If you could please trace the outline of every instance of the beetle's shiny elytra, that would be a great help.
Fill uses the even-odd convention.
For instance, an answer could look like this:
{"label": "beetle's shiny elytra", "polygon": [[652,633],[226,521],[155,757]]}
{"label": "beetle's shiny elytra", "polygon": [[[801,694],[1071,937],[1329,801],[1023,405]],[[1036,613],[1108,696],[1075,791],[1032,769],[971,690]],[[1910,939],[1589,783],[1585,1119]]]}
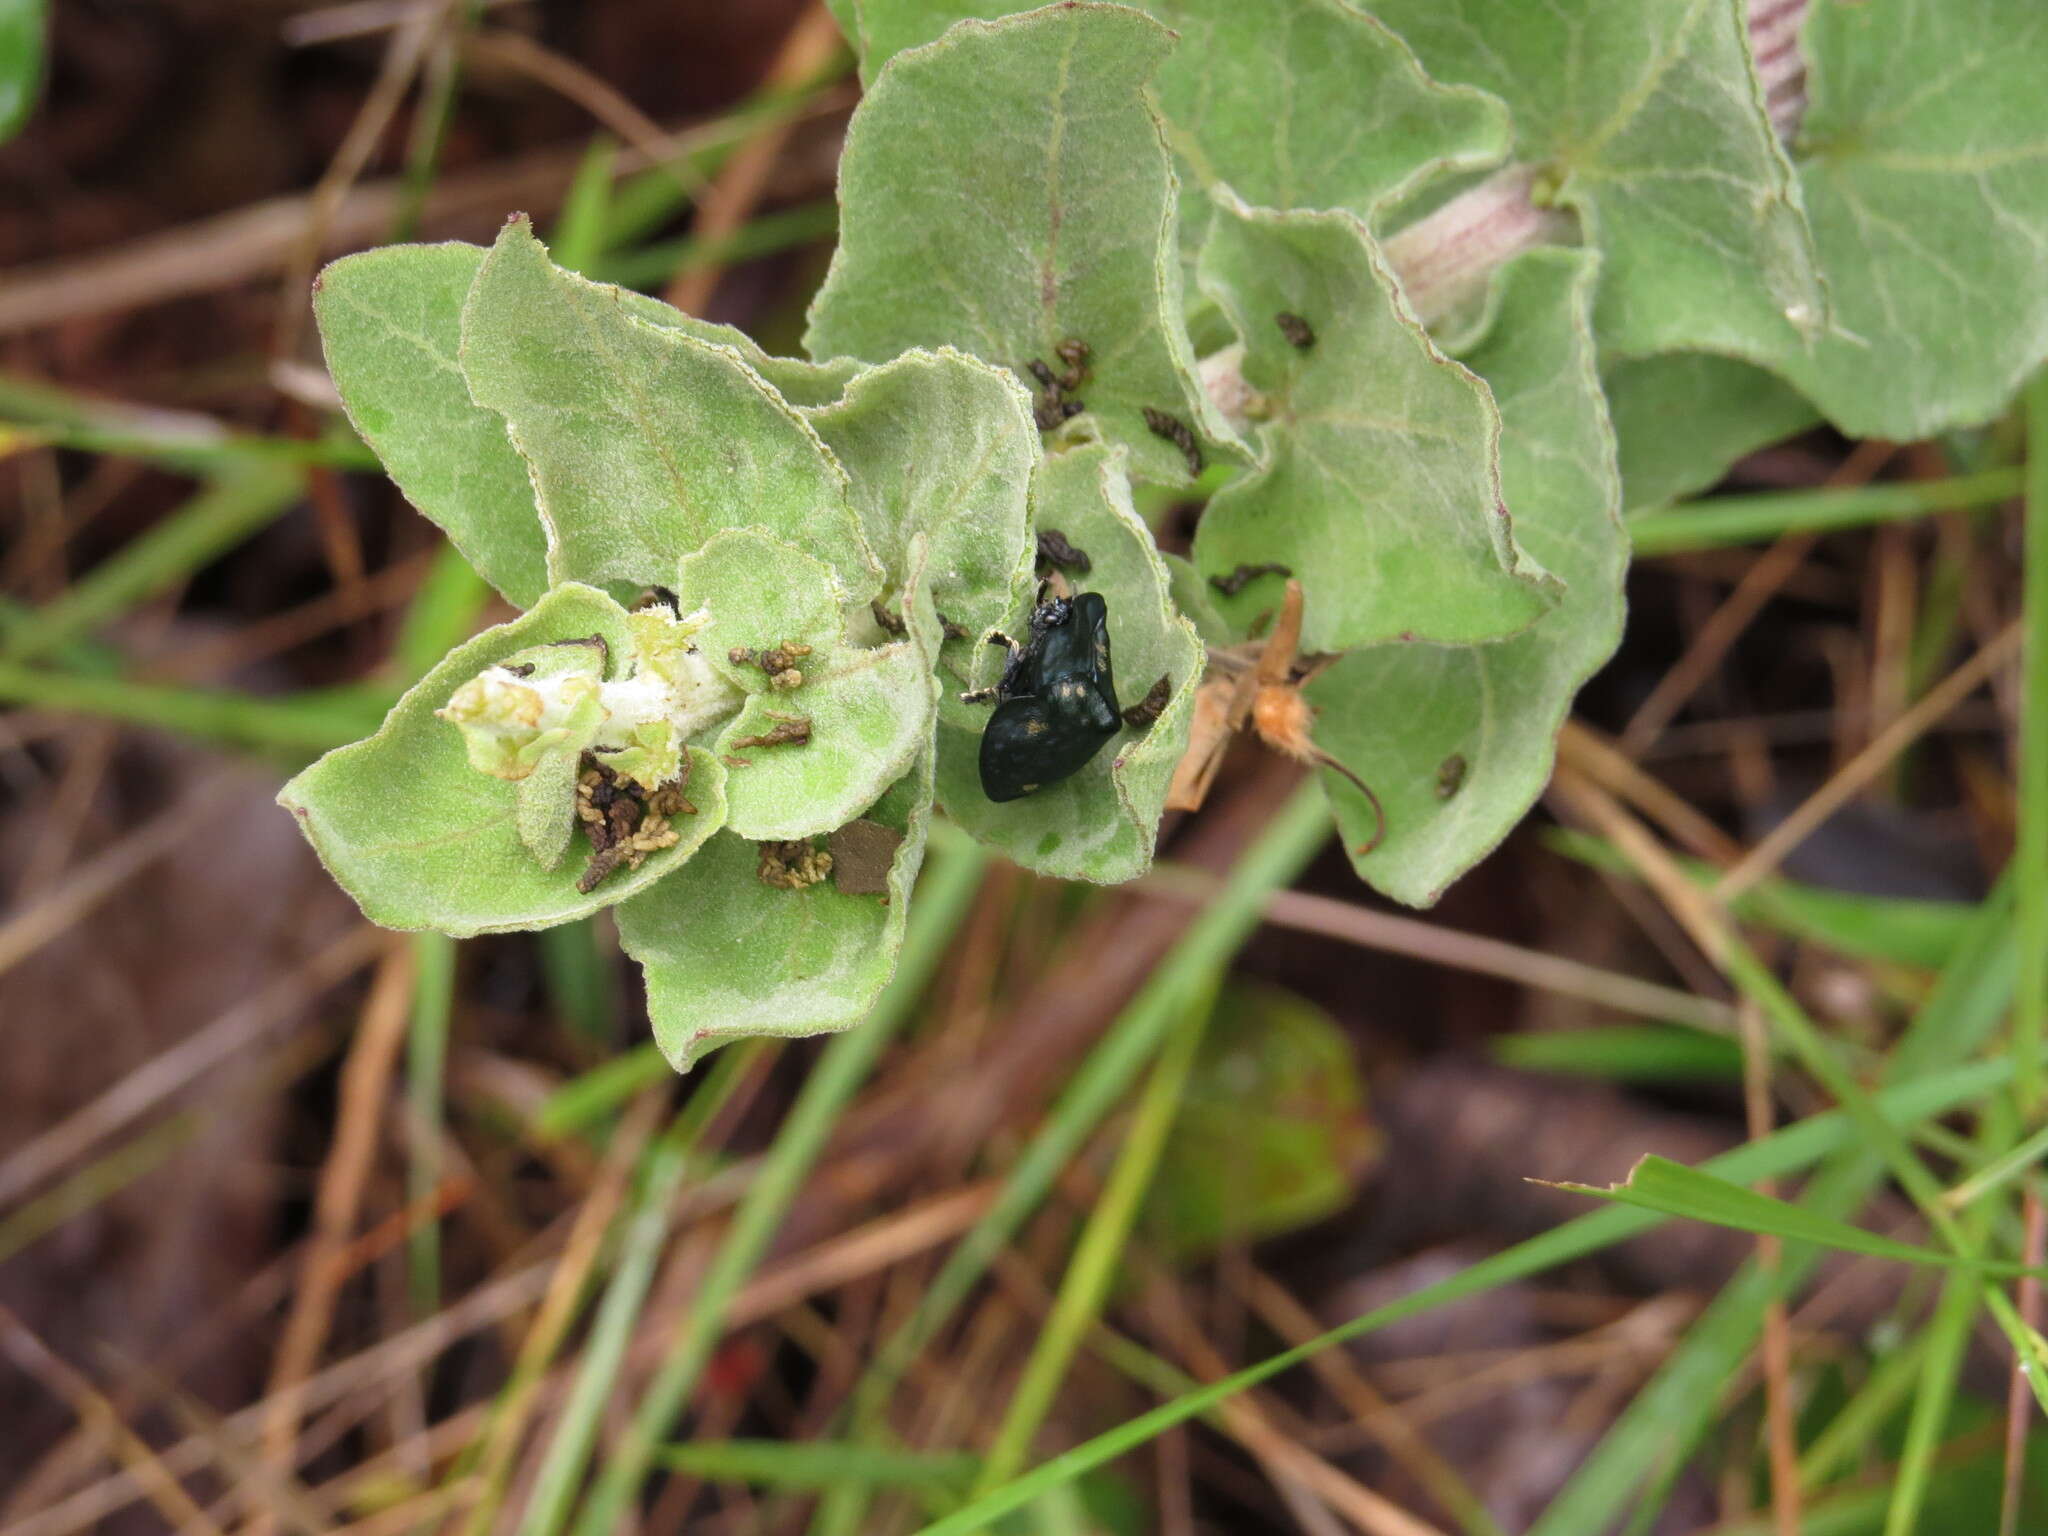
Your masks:
{"label": "beetle's shiny elytra", "polygon": [[997,704],[980,741],[979,768],[982,786],[989,800],[1006,803],[1074,774],[1097,754],[1123,725],[1114,688],[1106,602],[1099,593],[1083,593],[1039,603],[1031,614],[1028,640],[1014,643],[994,695]]}

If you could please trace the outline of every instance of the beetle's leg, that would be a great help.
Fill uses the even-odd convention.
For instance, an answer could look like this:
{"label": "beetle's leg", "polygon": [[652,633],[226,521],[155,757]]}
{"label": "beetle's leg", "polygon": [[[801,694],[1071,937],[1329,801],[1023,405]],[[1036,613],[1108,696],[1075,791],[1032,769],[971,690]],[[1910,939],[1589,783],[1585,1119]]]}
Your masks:
{"label": "beetle's leg", "polygon": [[1000,630],[992,629],[983,634],[983,643],[1002,647],[1013,653],[1024,648],[1021,643]]}
{"label": "beetle's leg", "polygon": [[989,703],[997,700],[999,690],[995,685],[964,691],[958,694],[959,701],[966,704]]}

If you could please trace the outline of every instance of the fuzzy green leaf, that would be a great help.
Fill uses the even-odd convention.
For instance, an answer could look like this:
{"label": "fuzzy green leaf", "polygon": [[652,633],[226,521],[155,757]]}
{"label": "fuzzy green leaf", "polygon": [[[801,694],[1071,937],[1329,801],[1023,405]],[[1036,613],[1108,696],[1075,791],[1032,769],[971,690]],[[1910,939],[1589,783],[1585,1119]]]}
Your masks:
{"label": "fuzzy green leaf", "polygon": [[1776,365],[1849,434],[1909,440],[1994,416],[2048,353],[2048,285],[2040,277],[2048,247],[2048,117],[2041,104],[2048,76],[2048,10],[2033,0],[1872,0],[1854,5],[1815,0],[1802,35],[1809,106],[1797,140],[1803,191],[1835,302],[1835,326],[1811,356],[1789,353]]}
{"label": "fuzzy green leaf", "polygon": [[[1344,212],[1271,212],[1227,201],[1220,207],[1201,261],[1202,281],[1244,336],[1243,376],[1269,417],[1257,433],[1263,464],[1213,497],[1196,531],[1195,562],[1206,577],[1224,577],[1241,565],[1280,563],[1304,583],[1304,647],[1336,651],[1407,635],[1446,642],[1497,638],[1527,627],[1555,601],[1555,584],[1516,546],[1495,463],[1500,420],[1485,385],[1437,349],[1403,304],[1377,248],[1355,216]],[[1274,601],[1270,583],[1255,583],[1217,606],[1241,627]],[[1306,319],[1316,339],[1306,351],[1289,343],[1273,319],[1281,311]]]}
{"label": "fuzzy green leaf", "polygon": [[1516,131],[1515,158],[1544,166],[1558,203],[1575,211],[1604,258],[1596,322],[1604,347],[1632,355],[1684,349],[1780,356],[1801,347],[1824,323],[1827,302],[1793,171],[1772,129],[1750,61],[1744,0],[1374,0],[1373,12],[1408,42],[1434,77],[1489,89],[1508,103]]}
{"label": "fuzzy green leaf", "polygon": [[[1002,667],[995,647],[980,647],[971,673],[949,675],[939,707],[938,797],[951,819],[1019,864],[1044,874],[1116,884],[1148,869],[1167,788],[1184,747],[1205,655],[1191,624],[1172,607],[1167,571],[1145,525],[1131,505],[1123,450],[1096,443],[1053,455],[1041,467],[1035,494],[1039,525],[1057,527],[1092,561],[1089,572],[1069,574],[1074,589],[1101,592],[1106,600],[1119,703],[1134,705],[1162,675],[1173,689],[1163,713],[1146,731],[1126,727],[1077,774],[1001,805],[990,801],[979,786],[978,753],[990,706],[961,703],[956,690],[990,684]],[[1021,628],[1021,614],[1011,614],[1011,627]]]}
{"label": "fuzzy green leaf", "polygon": [[[1247,203],[1270,208],[1345,208],[1368,220],[1383,203],[1408,196],[1448,171],[1484,168],[1499,163],[1510,143],[1507,114],[1500,100],[1469,86],[1444,87],[1429,78],[1399,36],[1344,0],[1144,0],[1143,9],[1179,33],[1180,42],[1158,75],[1157,94],[1179,165],[1192,187],[1226,186]],[[1197,196],[1186,200],[1181,217],[1191,229],[1207,222],[1209,210]]]}
{"label": "fuzzy green leaf", "polygon": [[534,646],[600,635],[615,659],[628,653],[626,614],[609,596],[572,583],[552,590],[525,616],[486,631],[454,651],[403,696],[374,736],[327,754],[284,786],[278,801],[293,812],[327,869],[375,922],[397,929],[429,929],[457,936],[542,927],[572,921],[643,889],[681,865],[724,821],[724,766],[709,754],[693,750],[687,792],[697,814],[676,818],[681,842],[650,855],[638,870],[617,869],[588,894],[576,890],[582,862],[573,857],[546,869],[521,841],[519,785],[477,770],[469,763],[462,732],[434,713],[477,674]]}
{"label": "fuzzy green leaf", "polygon": [[1618,444],[1624,509],[1632,511],[1667,505],[1712,486],[1738,458],[1803,430],[1819,420],[1816,408],[1788,384],[1750,364],[1707,354],[1681,353],[1611,362],[1602,373]]}
{"label": "fuzzy green leaf", "polygon": [[388,247],[345,257],[327,267],[316,284],[313,303],[330,371],[350,420],[415,507],[442,528],[470,564],[517,607],[530,607],[548,587],[547,542],[525,464],[507,438],[503,418],[473,402],[458,362],[463,304],[486,253],[472,244]]}
{"label": "fuzzy green leaf", "polygon": [[758,879],[759,846],[729,831],[722,833],[681,871],[616,911],[623,946],[644,968],[654,1036],[671,1065],[683,1072],[720,1043],[751,1036],[799,1036],[846,1029],[862,1022],[895,968],[915,879],[923,857],[932,799],[932,753],[925,751],[914,768],[861,817],[903,834],[887,873],[887,895],[841,890],[837,877],[796,891],[769,886]]}
{"label": "fuzzy green leaf", "polygon": [[930,592],[940,612],[969,635],[946,645],[957,665],[987,629],[1001,625],[1029,592],[1034,555],[1029,510],[1030,477],[1041,452],[1028,397],[1010,375],[948,348],[935,353],[914,352],[861,374],[833,406],[806,414],[851,477],[851,497],[872,547],[881,553],[892,591],[905,587],[910,544],[920,532],[930,541]]}
{"label": "fuzzy green leaf", "polygon": [[[1627,542],[1618,518],[1618,482],[1588,324],[1594,260],[1590,253],[1548,250],[1519,257],[1502,275],[1500,320],[1469,361],[1490,383],[1503,415],[1502,476],[1524,541],[1567,584],[1560,604],[1525,634],[1487,645],[1392,645],[1352,652],[1321,675],[1307,691],[1320,713],[1316,742],[1374,786],[1386,809],[1388,831],[1380,848],[1356,862],[1363,877],[1397,900],[1422,906],[1495,846],[1521,818],[1549,778],[1557,733],[1577,689],[1611,654],[1620,637]],[[1375,820],[1357,792],[1336,775],[1324,774],[1348,843],[1355,847],[1372,836]]]}
{"label": "fuzzy green leaf", "polygon": [[1057,369],[1056,348],[1070,338],[1092,348],[1088,374],[1075,393],[1087,409],[1081,420],[1129,449],[1136,474],[1174,483],[1189,477],[1182,451],[1147,429],[1146,408],[1183,419],[1211,453],[1235,453],[1231,434],[1197,382],[1183,321],[1174,174],[1145,86],[1171,45],[1171,34],[1141,14],[1119,6],[1074,3],[991,22],[963,21],[938,41],[892,58],[855,114],[840,169],[841,243],[812,312],[806,347],[814,358],[849,356],[877,363],[914,347],[953,345],[1022,376],[1033,357]]}
{"label": "fuzzy green leaf", "polygon": [[[718,669],[748,692],[745,706],[721,729],[715,747],[727,766],[728,826],[740,837],[793,840],[849,822],[907,771],[931,738],[934,691],[931,633],[872,647],[851,642],[833,573],[817,560],[757,530],[726,530],[682,563],[674,584],[685,613],[704,607],[710,615],[696,642]],[[791,643],[811,649],[791,662],[802,681],[793,687],[779,686],[757,661],[731,659],[735,647],[757,655]],[[808,722],[808,741],[745,744],[797,719]]]}
{"label": "fuzzy green leaf", "polygon": [[678,560],[723,528],[758,527],[775,533],[831,566],[851,595],[862,602],[876,590],[878,575],[845,495],[845,478],[810,428],[733,350],[639,316],[648,303],[554,267],[522,219],[506,227],[477,276],[464,310],[461,364],[475,399],[504,416],[514,444],[530,465],[548,535],[550,577],[633,588],[668,583]]}
{"label": "fuzzy green leaf", "polygon": [[[1154,88],[1178,166],[1191,187],[1226,185],[1249,203],[1279,208],[1348,208],[1366,218],[1383,200],[1403,196],[1446,170],[1491,167],[1507,153],[1509,128],[1503,103],[1472,87],[1444,87],[1429,79],[1401,39],[1347,0],[1135,0],[1135,6],[1174,30],[1180,40],[1159,70]],[[1015,15],[1032,7],[1000,0],[858,0],[853,37],[867,82],[898,52],[934,41],[955,21]],[[1210,211],[1199,196],[1181,208],[1195,246]]]}

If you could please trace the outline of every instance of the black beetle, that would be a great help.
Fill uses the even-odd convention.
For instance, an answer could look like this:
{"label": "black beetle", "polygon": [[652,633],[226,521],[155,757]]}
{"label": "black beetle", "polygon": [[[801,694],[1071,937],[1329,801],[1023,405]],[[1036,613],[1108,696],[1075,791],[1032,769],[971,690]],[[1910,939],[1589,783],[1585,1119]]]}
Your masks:
{"label": "black beetle", "polygon": [[1010,649],[1001,680],[993,687],[962,696],[967,700],[994,699],[997,705],[982,736],[979,757],[980,782],[990,801],[1003,802],[1019,798],[1079,771],[1123,725],[1114,688],[1105,598],[1095,592],[1038,602],[1029,617],[1029,638],[1021,643],[997,632],[988,639]]}

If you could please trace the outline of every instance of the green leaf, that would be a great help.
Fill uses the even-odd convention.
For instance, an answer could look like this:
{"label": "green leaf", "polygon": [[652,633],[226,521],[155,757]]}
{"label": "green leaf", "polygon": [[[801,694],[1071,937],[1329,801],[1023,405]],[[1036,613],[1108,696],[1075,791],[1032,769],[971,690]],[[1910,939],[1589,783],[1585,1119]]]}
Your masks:
{"label": "green leaf", "polygon": [[473,402],[458,362],[462,307],[486,253],[473,245],[390,246],[345,257],[327,267],[316,282],[313,303],[330,371],[350,420],[412,504],[443,530],[472,566],[517,607],[531,607],[548,587],[547,544],[526,466],[507,438],[503,419]]}
{"label": "green leaf", "polygon": [[[1450,171],[1490,168],[1506,154],[1511,133],[1501,101],[1470,86],[1444,87],[1428,77],[1399,36],[1345,0],[1145,0],[1143,9],[1179,33],[1179,44],[1158,74],[1157,95],[1179,166],[1191,186],[1228,188],[1246,203],[1278,209],[1347,209],[1368,221],[1382,204],[1406,197]],[[1206,222],[1209,211],[1198,197],[1182,213],[1190,227]]]}
{"label": "green leaf", "polygon": [[0,143],[18,131],[33,110],[43,75],[47,22],[45,0],[0,0]]}
{"label": "green leaf", "polygon": [[1338,1211],[1352,1199],[1378,1142],[1366,1114],[1364,1088],[1350,1043],[1326,1013],[1291,994],[1269,987],[1234,986],[1225,990],[1209,1024],[1145,1210],[1146,1225],[1178,1260],[1199,1258],[1227,1244],[1252,1242],[1304,1227]]}
{"label": "green leaf", "polygon": [[1629,355],[1690,349],[1774,357],[1796,350],[1823,324],[1827,304],[1795,176],[1768,119],[1747,48],[1747,6],[1740,0],[1377,0],[1372,11],[1406,40],[1435,78],[1483,87],[1507,101],[1516,129],[1515,159],[1541,165],[1558,204],[1578,212],[1589,242],[1604,254],[1596,324],[1604,346]]}
{"label": "green leaf", "polygon": [[938,41],[892,58],[854,115],[840,169],[841,243],[812,311],[806,346],[811,355],[881,361],[914,347],[956,346],[1023,377],[1028,359],[1055,361],[1060,342],[1079,339],[1093,354],[1076,395],[1086,404],[1081,421],[1129,449],[1134,474],[1174,484],[1190,477],[1182,450],[1147,429],[1147,408],[1181,418],[1211,453],[1237,454],[1233,436],[1198,383],[1184,326],[1175,219],[1175,177],[1145,87],[1171,45],[1171,33],[1134,10],[1074,3],[995,22],[963,21]]}
{"label": "green leaf", "polygon": [[1168,785],[1183,750],[1206,654],[1192,626],[1171,604],[1167,572],[1148,530],[1131,505],[1124,450],[1096,443],[1054,455],[1043,461],[1035,490],[1038,524],[1060,528],[1092,561],[1089,573],[1069,575],[1076,589],[1100,592],[1106,600],[1119,702],[1134,705],[1162,675],[1173,689],[1162,714],[1146,731],[1128,727],[1075,775],[1016,800],[995,804],[981,790],[978,769],[979,742],[990,708],[960,702],[956,691],[993,683],[1002,663],[994,647],[979,647],[969,674],[949,673],[939,707],[938,796],[949,817],[985,844],[1038,873],[1117,884],[1147,870]]}
{"label": "green leaf", "polygon": [[[1501,319],[1469,361],[1490,381],[1503,416],[1502,477],[1522,540],[1566,585],[1560,604],[1527,633],[1491,645],[1384,645],[1348,654],[1309,685],[1308,698],[1322,710],[1315,740],[1374,787],[1386,808],[1386,833],[1380,848],[1356,862],[1362,876],[1397,900],[1423,906],[1495,846],[1521,818],[1550,777],[1555,737],[1578,688],[1611,654],[1620,637],[1627,544],[1617,515],[1618,483],[1587,319],[1596,258],[1589,253],[1546,249],[1519,257],[1501,276]],[[1354,790],[1325,774],[1343,832],[1354,848],[1372,835],[1375,819]]]}
{"label": "green leaf", "polygon": [[1603,381],[1618,443],[1623,508],[1630,511],[1667,505],[1713,486],[1738,458],[1811,427],[1820,417],[1816,408],[1788,384],[1751,364],[1703,353],[1676,353],[1612,361],[1603,370]]}
{"label": "green leaf", "polygon": [[[1479,169],[1498,163],[1510,143],[1506,111],[1500,101],[1469,87],[1444,87],[1429,79],[1400,38],[1346,0],[1138,0],[1137,7],[1174,30],[1180,41],[1159,71],[1155,91],[1178,167],[1193,187],[1226,185],[1249,203],[1280,208],[1347,208],[1366,218],[1383,200],[1403,196],[1448,169]],[[859,0],[854,36],[868,83],[896,53],[934,41],[955,21],[1015,15],[1032,7],[1000,0]],[[1209,211],[1200,199],[1182,214],[1196,226],[1195,245]]]}
{"label": "green leaf", "polygon": [[920,532],[930,540],[931,595],[940,612],[968,633],[945,646],[949,658],[962,667],[983,633],[1004,623],[1030,593],[1034,551],[1029,511],[1030,478],[1041,452],[1028,396],[1008,374],[947,348],[936,353],[914,352],[859,375],[836,404],[806,414],[851,477],[851,497],[872,547],[882,554],[891,590],[903,589],[910,541]]}
{"label": "green leaf", "polygon": [[[1348,212],[1272,212],[1228,202],[1221,206],[1201,258],[1202,285],[1219,301],[1244,339],[1243,376],[1270,418],[1257,432],[1262,465],[1216,493],[1196,530],[1195,562],[1205,576],[1224,577],[1241,565],[1275,562],[1289,567],[1305,588],[1303,648],[1327,652],[1409,636],[1441,642],[1491,639],[1524,630],[1556,600],[1555,584],[1516,545],[1495,462],[1501,421],[1485,384],[1437,350],[1399,298],[1383,259],[1361,223]],[[1256,582],[1216,605],[1241,628],[1275,600],[1272,582]],[[1303,318],[1314,331],[1312,347],[1290,345],[1273,318],[1281,311]]]}
{"label": "green leaf", "polygon": [[[739,836],[757,839],[795,839],[849,822],[907,771],[931,737],[935,688],[930,635],[866,648],[849,640],[840,589],[827,566],[759,530],[721,532],[682,563],[674,584],[685,614],[702,607],[710,614],[696,642],[722,673],[749,693],[741,712],[722,727],[715,748],[727,766],[728,826]],[[801,682],[783,687],[756,660],[731,658],[735,649],[758,655],[793,643],[811,650],[790,660]],[[771,744],[742,744],[798,719],[808,722],[809,740]]]}
{"label": "green leaf", "polygon": [[2042,80],[2048,77],[2048,11],[2033,0],[1872,0],[1854,5],[1822,0],[1809,8],[1802,38],[1809,105],[1796,142],[1802,186],[1835,305],[1835,328],[1811,355],[1788,354],[1776,365],[1849,434],[1910,440],[1993,416],[2048,352],[2048,288],[2039,277],[2048,239],[2048,138],[2041,105]]}
{"label": "green leaf", "polygon": [[841,890],[836,877],[796,891],[772,887],[758,879],[759,846],[731,832],[723,832],[674,876],[617,908],[621,944],[644,968],[655,1041],[676,1070],[685,1071],[716,1046],[747,1036],[798,1036],[845,1029],[861,1023],[895,969],[915,879],[923,857],[932,799],[932,757],[930,751],[861,818],[903,833],[888,871],[886,896]]}
{"label": "green leaf", "polygon": [[811,428],[731,349],[642,317],[648,303],[555,268],[523,219],[508,224],[478,274],[463,312],[461,365],[475,399],[504,416],[513,442],[530,466],[548,538],[549,576],[636,589],[670,582],[678,561],[723,528],[757,527],[776,534],[832,567],[854,600],[864,601],[877,590],[876,570],[845,496],[845,478]]}
{"label": "green leaf", "polygon": [[430,929],[457,936],[541,927],[571,921],[642,890],[681,865],[725,821],[724,768],[712,755],[692,749],[687,794],[697,813],[676,819],[680,842],[650,855],[637,871],[619,867],[587,895],[578,891],[579,860],[545,869],[521,842],[518,785],[471,767],[461,731],[434,713],[481,672],[534,646],[600,635],[615,658],[627,654],[626,614],[609,596],[573,583],[549,592],[530,613],[461,645],[403,696],[374,736],[326,754],[283,787],[278,802],[293,812],[327,869],[377,924],[397,929]]}
{"label": "green leaf", "polygon": [[1672,1024],[1644,1024],[1509,1034],[1495,1037],[1491,1052],[1502,1064],[1526,1071],[1554,1073],[1624,1082],[1740,1082],[1742,1067],[1741,1047],[1731,1038],[1692,1027]]}
{"label": "green leaf", "polygon": [[1553,1187],[1665,1214],[1873,1257],[1946,1267],[2010,1270],[2013,1266],[1975,1264],[1948,1252],[1897,1242],[1808,1208],[1765,1195],[1710,1173],[1654,1155],[1645,1155],[1634,1167],[1627,1182],[1605,1188],[1562,1182]]}

